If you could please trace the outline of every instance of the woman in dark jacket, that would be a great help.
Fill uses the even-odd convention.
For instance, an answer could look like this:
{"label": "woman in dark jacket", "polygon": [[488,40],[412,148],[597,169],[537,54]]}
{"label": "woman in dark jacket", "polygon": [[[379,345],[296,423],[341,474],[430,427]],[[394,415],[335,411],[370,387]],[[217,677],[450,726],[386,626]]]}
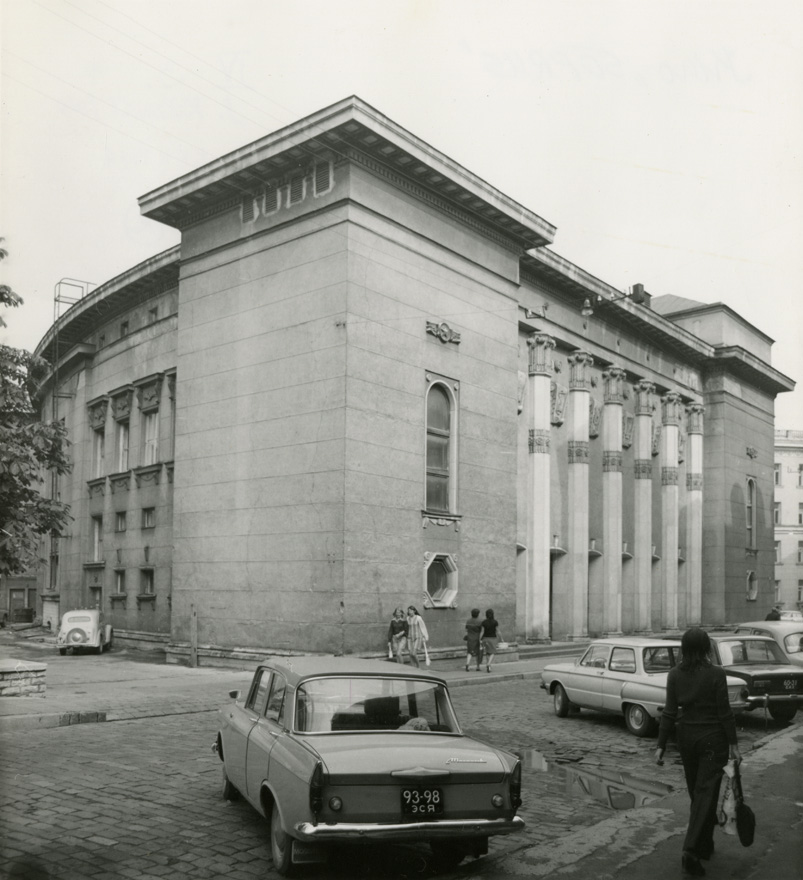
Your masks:
{"label": "woman in dark jacket", "polygon": [[466,633],[465,637],[467,654],[466,659],[466,671],[468,671],[473,657],[476,664],[476,670],[480,671],[481,658],[482,654],[480,640],[482,629],[482,623],[479,619],[480,609],[474,608],[471,612],[471,617],[467,620],[465,625]]}
{"label": "woman in dark jacket", "polygon": [[725,670],[710,663],[710,640],[706,632],[698,628],[692,628],[684,633],[681,644],[682,656],[680,664],[669,671],[667,679],[665,707],[662,714],[655,762],[662,766],[668,736],[676,728],[678,745],[691,802],[688,827],[683,847],[682,868],[686,875],[703,877],[705,870],[699,861],[710,859],[714,848],[713,837],[719,793],[724,767],[730,757],[740,764],[741,755],[738,747],[735,720],[729,701]]}
{"label": "woman in dark jacket", "polygon": [[498,631],[499,623],[495,618],[493,609],[486,610],[486,617],[482,624],[481,645],[486,661],[486,671],[490,673],[492,664],[501,636]]}

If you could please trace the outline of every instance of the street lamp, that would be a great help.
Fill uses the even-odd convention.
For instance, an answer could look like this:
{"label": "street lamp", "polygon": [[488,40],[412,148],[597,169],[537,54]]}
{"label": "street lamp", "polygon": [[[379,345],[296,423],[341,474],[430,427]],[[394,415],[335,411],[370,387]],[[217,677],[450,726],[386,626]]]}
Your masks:
{"label": "street lamp", "polygon": [[625,299],[629,299],[638,304],[644,304],[648,296],[645,292],[642,284],[635,284],[631,290],[620,294],[609,299],[597,293],[594,298],[585,297],[581,311],[581,315],[585,318],[592,316],[594,312],[594,307],[603,304],[613,303],[621,301]]}

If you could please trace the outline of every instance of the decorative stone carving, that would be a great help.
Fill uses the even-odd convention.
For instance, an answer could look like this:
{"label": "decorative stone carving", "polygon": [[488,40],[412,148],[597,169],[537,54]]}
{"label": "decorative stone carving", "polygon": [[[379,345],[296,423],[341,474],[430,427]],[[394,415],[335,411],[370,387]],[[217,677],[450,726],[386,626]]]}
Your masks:
{"label": "decorative stone carving", "polygon": [[444,344],[448,343],[459,344],[461,340],[461,334],[451,329],[448,324],[444,322],[439,323],[428,321],[426,323],[426,332],[436,337]]}
{"label": "decorative stone carving", "polygon": [[89,408],[89,419],[90,427],[94,430],[99,430],[105,427],[106,418],[108,407],[108,399],[103,399],[92,404]]}
{"label": "decorative stone carving", "polygon": [[652,456],[655,457],[660,454],[660,450],[662,434],[662,426],[653,422],[652,427]]}
{"label": "decorative stone carving", "polygon": [[685,461],[686,439],[686,434],[679,430],[678,439],[678,459],[679,463],[683,463]]}
{"label": "decorative stone carving", "polygon": [[571,390],[587,390],[590,386],[590,370],[594,363],[593,358],[588,352],[582,351],[577,351],[568,356],[567,360],[570,366],[570,379],[569,386]]}
{"label": "decorative stone carving", "polygon": [[703,434],[703,417],[705,410],[701,404],[692,404],[687,408],[688,420],[688,434]]}
{"label": "decorative stone carving", "polygon": [[623,457],[622,452],[617,450],[607,450],[603,452],[603,472],[622,472]]}
{"label": "decorative stone carving", "polygon": [[662,424],[667,426],[674,425],[679,425],[682,411],[682,403],[680,395],[677,392],[671,391],[664,394],[661,401],[662,407]]}
{"label": "decorative stone carving", "polygon": [[623,413],[622,438],[622,444],[623,448],[628,449],[632,446],[635,424],[635,416],[628,413]]}
{"label": "decorative stone carving", "polygon": [[568,443],[568,458],[569,464],[587,464],[589,460],[589,443],[586,441],[570,441]]}
{"label": "decorative stone carving", "polygon": [[602,375],[603,381],[603,399],[605,403],[619,404],[623,402],[624,396],[624,381],[626,374],[624,368],[613,366],[603,371]]}
{"label": "decorative stone carving", "polygon": [[161,375],[139,386],[138,392],[140,409],[144,412],[158,409],[160,401],[161,388],[162,384],[162,377]]}
{"label": "decorative stone carving", "polygon": [[556,346],[556,340],[547,334],[541,333],[533,333],[527,339],[527,344],[529,348],[529,372],[530,376],[539,375],[550,376],[553,369],[552,352]]}
{"label": "decorative stone carving", "polygon": [[599,437],[602,414],[602,405],[593,398],[590,398],[589,405],[589,434],[590,438],[595,438]]}
{"label": "decorative stone carving", "polygon": [[653,404],[652,397],[655,391],[655,385],[647,380],[642,379],[634,385],[635,397],[635,411],[636,415],[652,415],[653,411]]}
{"label": "decorative stone carving", "polygon": [[106,477],[99,477],[87,482],[90,498],[102,496],[105,494]]}
{"label": "decorative stone carving", "polygon": [[159,483],[161,471],[161,464],[149,465],[137,468],[134,471],[137,488],[146,485],[155,485]]}
{"label": "decorative stone carving", "polygon": [[537,453],[550,454],[550,432],[546,429],[529,429],[529,453]]}
{"label": "decorative stone carving", "polygon": [[661,470],[662,485],[667,486],[678,485],[678,475],[679,469],[676,467],[671,467],[664,466]]}
{"label": "decorative stone carving", "polygon": [[130,416],[131,410],[133,403],[133,389],[129,389],[112,397],[112,414],[114,419],[118,421],[127,420]]}
{"label": "decorative stone carving", "polygon": [[117,474],[110,476],[110,482],[111,490],[113,494],[118,491],[128,491],[130,487],[131,472],[125,472],[123,473]]}
{"label": "decorative stone carving", "polygon": [[746,453],[749,458],[754,459],[758,457],[758,451],[755,447],[751,446],[746,446]]}
{"label": "decorative stone carving", "polygon": [[523,411],[524,401],[524,394],[526,389],[527,375],[524,371],[518,371],[517,378],[517,412],[520,413]]}
{"label": "decorative stone carving", "polygon": [[635,479],[652,479],[652,463],[650,459],[636,459],[634,463],[634,473]]}
{"label": "decorative stone carving", "polygon": [[703,487],[703,474],[699,473],[689,473],[686,477],[686,487],[688,491],[702,491]]}
{"label": "decorative stone carving", "polygon": [[567,400],[568,392],[567,388],[552,381],[551,386],[551,424],[558,426],[563,424],[565,416],[565,408]]}
{"label": "decorative stone carving", "polygon": [[[458,519],[447,517],[434,517],[425,515],[422,519],[422,528],[427,528],[428,525],[435,525],[440,527],[447,526],[454,526],[455,532],[459,531],[460,523]],[[425,558],[428,558],[429,554],[425,553]]]}

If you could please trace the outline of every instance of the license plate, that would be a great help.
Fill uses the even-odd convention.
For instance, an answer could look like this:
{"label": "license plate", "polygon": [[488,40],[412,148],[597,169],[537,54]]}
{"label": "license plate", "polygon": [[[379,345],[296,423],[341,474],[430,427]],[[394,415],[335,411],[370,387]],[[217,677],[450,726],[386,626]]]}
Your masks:
{"label": "license plate", "polygon": [[401,795],[402,814],[419,816],[424,818],[443,814],[443,797],[441,788],[402,788]]}

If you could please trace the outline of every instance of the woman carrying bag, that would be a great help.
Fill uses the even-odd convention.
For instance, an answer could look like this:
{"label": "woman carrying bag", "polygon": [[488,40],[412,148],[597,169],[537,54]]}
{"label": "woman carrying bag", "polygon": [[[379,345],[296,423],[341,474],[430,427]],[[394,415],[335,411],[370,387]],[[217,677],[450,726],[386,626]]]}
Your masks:
{"label": "woman carrying bag", "polygon": [[725,765],[730,758],[738,765],[741,761],[733,712],[729,703],[725,670],[710,663],[710,640],[707,633],[699,628],[692,628],[684,632],[681,643],[682,661],[670,670],[667,677],[665,706],[662,714],[655,758],[657,764],[662,765],[667,740],[672,730],[677,729],[677,743],[691,800],[688,828],[683,846],[682,869],[686,876],[705,876],[705,870],[700,861],[711,858],[714,849],[713,834],[717,821],[718,798]]}
{"label": "woman carrying bag", "polygon": [[409,606],[407,610],[407,619],[408,631],[407,638],[408,650],[411,662],[416,667],[420,667],[420,663],[418,657],[418,653],[422,651],[424,652],[427,665],[429,665],[429,660],[426,648],[426,644],[428,641],[428,632],[425,623],[414,606]]}

